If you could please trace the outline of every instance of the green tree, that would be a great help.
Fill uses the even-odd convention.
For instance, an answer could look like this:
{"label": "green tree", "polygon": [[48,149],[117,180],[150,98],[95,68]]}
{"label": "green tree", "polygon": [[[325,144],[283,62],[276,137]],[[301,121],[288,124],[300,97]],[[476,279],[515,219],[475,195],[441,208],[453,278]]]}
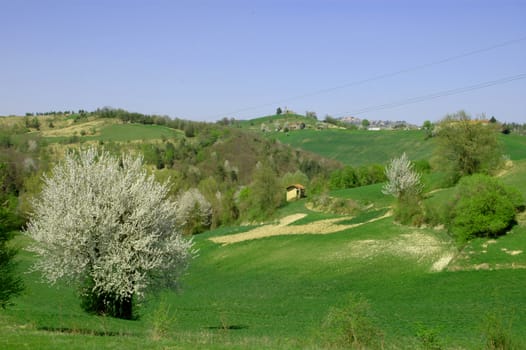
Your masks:
{"label": "green tree", "polygon": [[450,231],[457,239],[461,243],[475,237],[495,237],[504,233],[513,225],[517,211],[523,204],[523,199],[518,191],[506,187],[496,179],[486,175],[480,174],[476,174],[461,179],[456,187],[454,196],[449,206],[450,207],[448,227]]}
{"label": "green tree", "polygon": [[281,107],[278,107],[276,110],[276,115],[281,115],[282,114],[282,110]]}
{"label": "green tree", "polygon": [[425,121],[424,122],[422,128],[424,130],[426,137],[426,139],[433,137],[435,125],[432,123],[428,120],[427,120]]}
{"label": "green tree", "polygon": [[193,123],[192,122],[188,122],[185,127],[184,129],[185,135],[186,137],[191,138],[195,136],[195,128]]}
{"label": "green tree", "polygon": [[18,295],[23,289],[22,281],[16,273],[16,264],[14,260],[17,250],[9,245],[9,242],[13,237],[12,231],[20,228],[21,221],[15,213],[10,200],[7,196],[0,195],[0,307],[4,308],[9,304],[9,300],[14,296]]}
{"label": "green tree", "polygon": [[322,325],[323,337],[329,348],[362,349],[383,349],[383,333],[380,328],[376,325],[377,321],[369,303],[366,299],[359,295],[350,294],[343,306],[330,308],[329,312]]}
{"label": "green tree", "polygon": [[363,119],[361,123],[362,127],[362,128],[367,129],[370,125],[370,123],[368,119]]}
{"label": "green tree", "polygon": [[0,163],[0,192],[0,307],[4,308],[9,304],[9,300],[14,296],[19,295],[23,288],[21,279],[16,275],[16,264],[14,260],[17,250],[9,245],[9,241],[13,238],[13,231],[19,229],[22,224],[22,220],[16,213],[15,207],[17,201],[13,194],[6,192],[7,187],[4,184],[7,174],[5,170],[6,168],[5,164]]}
{"label": "green tree", "polygon": [[452,182],[455,183],[463,176],[479,173],[491,174],[500,164],[502,156],[501,147],[497,138],[497,131],[493,128],[481,121],[471,119],[463,110],[455,114],[446,116],[439,124],[437,133],[438,145],[435,153],[440,168],[449,174]]}
{"label": "green tree", "polygon": [[282,205],[285,199],[285,189],[282,187],[280,179],[275,171],[270,165],[266,164],[258,163],[253,175],[253,182],[245,192],[242,197],[244,197],[242,208],[245,213],[244,214],[250,219],[259,219],[266,218],[274,214],[275,210]]}

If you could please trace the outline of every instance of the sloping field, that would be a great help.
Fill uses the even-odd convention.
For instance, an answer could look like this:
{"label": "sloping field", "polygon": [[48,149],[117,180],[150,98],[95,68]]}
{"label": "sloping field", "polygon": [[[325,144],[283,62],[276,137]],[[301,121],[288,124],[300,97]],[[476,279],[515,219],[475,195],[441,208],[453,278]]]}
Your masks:
{"label": "sloping field", "polygon": [[181,131],[158,125],[130,124],[124,124],[112,119],[98,119],[93,121],[71,125],[60,129],[46,129],[42,134],[48,141],[55,142],[61,142],[74,136],[79,138],[76,142],[81,141],[107,141],[120,142],[148,140],[155,140],[176,138],[181,136]]}
{"label": "sloping field", "polygon": [[411,160],[430,159],[434,142],[433,138],[426,141],[424,131],[393,131],[389,130],[379,131],[338,130],[330,129],[328,130],[305,130],[292,132],[288,134],[278,133],[272,135],[282,142],[329,158],[338,160],[348,165],[357,166],[375,163],[383,164],[405,152]]}
{"label": "sloping field", "polygon": [[[281,220],[256,226],[225,227],[196,236],[195,241],[199,251],[182,281],[180,291],[154,295],[140,307],[137,321],[124,321],[84,314],[80,308],[73,288],[66,284],[51,287],[41,283],[41,275],[29,270],[36,257],[22,250],[19,269],[26,283],[26,292],[14,300],[15,305],[0,311],[0,349],[328,349],[321,327],[331,308],[340,306],[348,300],[349,294],[360,295],[369,301],[373,314],[372,319],[383,332],[385,349],[426,349],[420,335],[423,329],[435,335],[443,349],[484,349],[483,326],[488,315],[501,315],[503,323],[521,349],[526,343],[526,294],[524,290],[526,275],[526,215],[522,214],[510,233],[495,240],[477,239],[459,250],[443,230],[432,228],[416,228],[398,225],[387,214],[391,199],[381,194],[381,184],[342,191],[335,191],[332,195],[354,199],[370,210],[354,218],[309,211],[301,200],[282,209]],[[522,155],[522,139],[507,139],[513,165],[499,178],[526,194],[526,163]],[[439,202],[448,198],[448,190],[435,192],[430,199]],[[15,243],[22,247],[29,243],[26,237],[18,237]],[[364,161],[365,154],[375,156],[367,150],[356,159]],[[109,129],[115,135],[124,129]],[[387,142],[378,151],[389,148]],[[348,138],[355,134],[343,132]],[[417,152],[411,157],[418,160]]]}
{"label": "sloping field", "polygon": [[[325,157],[338,160],[348,165],[357,166],[375,163],[383,164],[405,152],[411,160],[431,159],[435,143],[435,139],[425,139],[424,131],[416,130],[405,131],[401,130],[366,131],[356,130],[340,130],[331,129],[327,130],[306,130],[291,132],[287,134],[281,133],[271,134],[283,143],[315,153],[319,154]],[[506,135],[500,134],[499,139],[503,147],[503,153],[512,160],[526,159],[526,137],[514,134]]]}
{"label": "sloping field", "polygon": [[116,119],[96,119],[90,121],[78,123],[72,123],[64,127],[47,128],[41,131],[41,135],[44,137],[66,137],[76,135],[80,136],[81,134],[92,135],[96,135],[100,134],[101,130],[106,128],[111,125],[116,124],[121,122]]}
{"label": "sloping field", "polygon": [[[123,321],[86,315],[80,310],[74,291],[64,284],[58,289],[40,284],[38,274],[24,274],[28,287],[27,292],[15,300],[16,305],[0,313],[0,345],[4,348],[118,348],[247,349],[325,348],[324,338],[318,331],[331,308],[343,304],[350,293],[361,295],[369,301],[374,312],[374,320],[384,333],[386,349],[416,348],[420,346],[416,334],[422,327],[435,330],[444,348],[478,349],[482,347],[481,323],[486,313],[503,311],[513,319],[511,330],[518,339],[525,339],[526,297],[523,289],[526,270],[513,268],[512,263],[524,261],[526,254],[516,253],[525,242],[524,223],[516,227],[511,235],[497,239],[497,243],[474,242],[474,246],[459,253],[445,233],[429,228],[418,229],[394,224],[391,218],[377,212],[371,221],[365,214],[356,226],[351,223],[358,218],[339,217],[340,230],[315,232],[327,219],[302,207],[299,201],[281,222],[254,227],[221,228],[195,237],[199,251],[182,283],[182,290],[177,293],[164,293],[141,307],[139,320]],[[493,257],[489,269],[473,269],[468,266],[480,263],[484,257]],[[21,269],[26,272],[34,256],[23,252]],[[166,323],[160,337],[155,331],[158,319]],[[319,234],[287,234],[287,230],[304,230]],[[491,265],[504,262],[510,266],[496,269]],[[268,230],[282,230],[276,235],[263,235]],[[222,239],[228,237],[235,238],[236,242],[225,243]],[[467,268],[450,268],[464,261]],[[236,239],[246,234],[252,239]],[[257,231],[263,236],[250,237]],[[350,189],[346,196],[354,197]]]}

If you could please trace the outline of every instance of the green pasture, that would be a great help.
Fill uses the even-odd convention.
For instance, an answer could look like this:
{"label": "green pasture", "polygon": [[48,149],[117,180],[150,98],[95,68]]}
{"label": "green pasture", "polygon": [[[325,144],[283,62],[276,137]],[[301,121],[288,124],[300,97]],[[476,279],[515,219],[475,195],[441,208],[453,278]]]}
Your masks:
{"label": "green pasture", "polygon": [[168,139],[177,137],[181,135],[180,131],[163,126],[157,125],[129,124],[113,124],[102,129],[99,136],[95,136],[93,139],[105,141],[120,141],[147,140],[167,138]]}
{"label": "green pasture", "polygon": [[[344,304],[350,294],[364,296],[371,305],[375,324],[382,330],[386,349],[424,348],[417,335],[421,328],[432,331],[445,349],[481,349],[484,345],[482,329],[485,317],[490,314],[502,315],[516,342],[526,342],[526,295],[524,289],[526,253],[510,254],[526,247],[526,231],[523,223],[519,223],[510,233],[489,244],[487,239],[477,239],[459,251],[444,231],[431,228],[415,228],[393,224],[392,217],[369,221],[384,215],[392,200],[380,192],[380,184],[331,193],[338,196],[368,202],[369,209],[354,218],[342,217],[341,225],[360,223],[357,227],[322,236],[312,231],[302,235],[285,235],[246,241],[229,245],[220,245],[208,240],[214,236],[236,234],[251,230],[253,226],[224,227],[195,237],[196,247],[199,251],[183,280],[179,292],[164,292],[150,297],[139,309],[139,318],[132,322],[85,314],[80,308],[73,289],[66,285],[51,287],[41,283],[37,272],[27,273],[35,257],[24,250],[20,255],[20,268],[26,283],[26,293],[14,300],[15,305],[0,312],[0,349],[53,349],[68,348],[91,349],[144,348],[173,349],[324,349],[327,345],[322,324],[330,309]],[[281,209],[280,216],[303,213],[308,215],[295,224],[305,225],[336,216],[307,210],[304,201],[297,201]],[[432,267],[442,256],[452,256],[449,266],[435,272]],[[503,179],[513,182],[523,178],[524,172],[509,172]],[[436,192],[429,197],[438,200],[447,194],[448,190]],[[28,243],[26,237],[18,237],[16,243],[23,247]]]}
{"label": "green pasture", "polygon": [[[327,130],[304,130],[285,133],[272,133],[271,135],[283,143],[318,154],[328,158],[335,159],[352,166],[358,166],[376,163],[383,164],[405,152],[411,160],[428,160],[432,157],[435,144],[434,138],[426,139],[423,130],[384,130],[378,131],[356,130],[341,130],[329,129]],[[503,147],[503,153],[512,160],[526,159],[526,137],[514,134],[506,135],[500,134],[499,139]]]}
{"label": "green pasture", "polygon": [[354,130],[330,130],[308,130],[296,131],[288,133],[272,133],[273,137],[277,138],[280,142],[318,154],[328,158],[335,159],[352,166],[358,166],[376,163],[383,164],[405,152],[411,160],[430,159],[434,143],[433,139],[426,139],[423,131],[384,130],[380,131]]}
{"label": "green pasture", "polygon": [[513,134],[507,135],[499,135],[499,139],[503,146],[503,153],[507,156],[512,160],[526,159],[526,137],[521,135]]}
{"label": "green pasture", "polygon": [[[14,305],[0,311],[0,349],[327,349],[327,330],[321,327],[331,308],[343,306],[350,294],[363,296],[369,303],[373,313],[372,320],[383,333],[385,349],[427,349],[418,334],[423,329],[435,334],[442,349],[484,349],[483,326],[487,315],[499,315],[520,349],[526,346],[526,216],[520,213],[518,221],[508,234],[493,240],[478,238],[460,249],[443,228],[417,228],[396,224],[391,217],[384,217],[394,199],[381,193],[382,183],[368,186],[330,192],[331,196],[358,201],[363,210],[354,217],[341,217],[342,230],[331,234],[309,231],[309,225],[339,216],[306,209],[304,200],[291,203],[280,209],[276,218],[302,213],[305,217],[291,224],[306,226],[304,234],[275,236],[225,245],[215,244],[210,238],[244,233],[265,223],[219,228],[194,237],[197,253],[181,283],[179,291],[164,291],[150,296],[138,309],[138,319],[129,321],[87,314],[81,310],[73,286],[63,283],[53,287],[42,283],[40,274],[29,269],[37,257],[22,249],[30,243],[27,237],[18,234],[13,243],[21,248],[18,267],[26,286],[24,293],[13,299]],[[305,130],[275,135],[280,141],[356,166],[373,163],[383,163],[405,151],[411,159],[430,159],[434,141],[425,139],[421,131],[352,131],[334,130],[318,131]],[[86,136],[81,139],[124,141],[177,137],[180,132],[160,126],[125,124],[107,126],[96,136]],[[512,135],[501,135],[505,151],[514,164],[498,176],[503,182],[516,188],[526,196],[526,138]],[[427,190],[435,187],[426,186],[425,201],[432,207],[438,207],[450,198],[453,189]],[[436,268],[444,258],[450,259],[442,267]],[[431,176],[427,181],[436,182]]]}

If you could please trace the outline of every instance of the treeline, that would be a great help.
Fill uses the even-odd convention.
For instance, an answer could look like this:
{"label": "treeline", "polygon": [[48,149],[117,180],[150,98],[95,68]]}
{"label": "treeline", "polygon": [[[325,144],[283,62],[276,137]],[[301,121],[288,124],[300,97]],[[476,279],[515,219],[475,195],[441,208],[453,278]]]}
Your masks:
{"label": "treeline", "polygon": [[[380,164],[372,164],[358,167],[353,167],[348,165],[340,169],[335,170],[330,174],[329,185],[329,189],[333,190],[353,188],[363,186],[379,183],[387,181],[385,166]],[[431,166],[427,160],[412,161],[412,166],[421,174],[430,172]]]}
{"label": "treeline", "polygon": [[383,182],[386,180],[385,171],[385,166],[377,164],[371,164],[373,165],[363,166],[356,168],[349,166],[345,166],[344,168],[333,171],[330,177],[329,186],[331,190],[344,189],[358,187]]}
{"label": "treeline", "polygon": [[512,133],[521,135],[525,136],[526,134],[526,123],[522,124],[517,123],[513,122],[515,123],[503,123],[502,126],[502,131],[500,131],[504,134],[508,134]]}
{"label": "treeline", "polygon": [[172,119],[168,116],[150,115],[134,112],[130,112],[122,109],[102,108],[90,113],[90,115],[97,116],[104,118],[112,118],[119,119],[125,123],[137,123],[147,125],[162,125],[174,129],[184,131],[186,137],[194,137],[199,130],[206,129],[209,125],[209,123],[191,121],[178,118]]}
{"label": "treeline", "polygon": [[136,144],[100,141],[100,145],[113,154],[118,155],[122,153],[137,152],[143,155],[145,164],[155,169],[154,173],[161,182],[169,178],[172,184],[172,195],[181,198],[184,193],[190,191],[197,196],[201,194],[207,202],[196,201],[195,216],[200,217],[199,208],[210,207],[210,217],[206,220],[207,226],[198,220],[189,220],[195,223],[185,229],[188,232],[196,233],[206,229],[234,223],[266,219],[284,204],[286,187],[294,183],[300,183],[307,187],[309,194],[325,192],[331,172],[342,167],[339,162],[325,159],[320,156],[294,149],[275,140],[267,138],[258,133],[211,123],[196,123],[194,137],[177,136],[164,138],[159,142],[144,142]]}
{"label": "treeline", "polygon": [[237,129],[208,128],[193,139],[183,138],[156,143],[140,145],[140,150],[144,157],[146,163],[154,166],[159,170],[156,174],[161,180],[170,176],[175,191],[180,192],[197,188],[211,206],[210,228],[239,221],[262,220],[269,217],[284,203],[286,186],[299,182],[308,188],[309,193],[321,192],[325,190],[331,172],[339,168],[341,164],[302,151],[294,150],[290,147],[256,134]]}
{"label": "treeline", "polygon": [[[98,141],[99,146],[116,155],[124,153],[142,153],[146,165],[151,166],[159,180],[163,181],[169,178],[172,184],[172,196],[177,197],[188,191],[197,195],[197,190],[207,200],[199,206],[210,206],[211,217],[206,221],[209,225],[197,224],[186,231],[195,233],[207,228],[243,221],[264,220],[273,214],[284,203],[286,187],[294,182],[304,184],[310,194],[327,190],[327,185],[331,172],[342,167],[339,162],[325,159],[319,156],[295,149],[260,134],[235,127],[238,123],[232,119],[212,123],[196,122],[131,112],[122,109],[103,108],[90,112],[81,110],[77,113],[66,115],[59,119],[28,116],[20,118],[26,122],[12,124],[19,129],[15,134],[11,129],[0,133],[0,143],[11,151],[2,154],[16,154],[16,173],[13,177],[18,181],[17,192],[21,193],[20,201],[26,203],[26,197],[38,194],[41,172],[49,170],[47,164],[54,163],[61,155],[48,148],[44,138],[40,138],[38,133],[27,133],[37,127],[37,122],[56,128],[64,120],[71,120],[76,124],[96,118],[118,119],[125,123],[138,123],[148,125],[160,125],[183,131],[183,133],[151,142],[125,143],[110,141]],[[77,134],[64,141],[70,149],[77,149],[77,143],[84,141]],[[41,159],[46,163],[41,167]]]}

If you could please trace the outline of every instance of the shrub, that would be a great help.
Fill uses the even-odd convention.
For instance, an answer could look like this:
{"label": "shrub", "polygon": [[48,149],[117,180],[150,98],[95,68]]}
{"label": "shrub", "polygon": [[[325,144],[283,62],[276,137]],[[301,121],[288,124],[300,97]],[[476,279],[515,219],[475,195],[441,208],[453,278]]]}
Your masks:
{"label": "shrub", "polygon": [[421,204],[420,196],[416,195],[411,195],[405,194],[397,199],[398,200],[394,206],[394,219],[398,222],[402,224],[406,225],[421,226],[424,222],[424,214],[422,209]]}
{"label": "shrub", "polygon": [[513,342],[513,336],[511,331],[512,325],[511,319],[505,319],[500,312],[490,312],[486,314],[482,324],[482,333],[485,343],[483,348],[490,350],[506,350],[519,349],[519,346]]}
{"label": "shrub", "polygon": [[315,210],[325,212],[342,215],[351,215],[355,214],[361,210],[360,205],[355,201],[351,199],[348,199],[331,197],[325,193],[320,194],[312,196],[309,202]]}
{"label": "shrub", "polygon": [[13,260],[17,252],[17,250],[9,246],[8,241],[13,238],[11,231],[19,228],[21,223],[18,217],[14,213],[8,204],[9,202],[0,193],[0,307],[4,308],[10,303],[9,300],[14,296],[19,295],[23,288],[21,279],[18,277],[15,270],[16,264]]}
{"label": "shrub", "polygon": [[418,324],[418,328],[416,334],[416,336],[422,348],[426,350],[440,350],[443,348],[442,343],[440,339],[439,332],[436,328],[430,328],[422,324]]}
{"label": "shrub", "polygon": [[177,207],[176,211],[177,215],[177,220],[183,233],[189,235],[200,233],[209,228],[211,223],[212,211],[211,205],[197,188],[193,188],[189,190],[181,193],[177,196]]}
{"label": "shrub", "polygon": [[456,187],[454,197],[450,205],[448,228],[460,243],[475,237],[495,237],[505,233],[515,222],[515,216],[518,209],[522,204],[522,197],[517,191],[506,187],[496,179],[486,175],[476,174],[462,179]]}
{"label": "shrub", "polygon": [[351,294],[346,302],[342,307],[336,308],[331,308],[322,326],[323,334],[328,345],[354,349],[369,349],[382,348],[383,342],[383,334],[375,324],[369,303],[365,298]]}

